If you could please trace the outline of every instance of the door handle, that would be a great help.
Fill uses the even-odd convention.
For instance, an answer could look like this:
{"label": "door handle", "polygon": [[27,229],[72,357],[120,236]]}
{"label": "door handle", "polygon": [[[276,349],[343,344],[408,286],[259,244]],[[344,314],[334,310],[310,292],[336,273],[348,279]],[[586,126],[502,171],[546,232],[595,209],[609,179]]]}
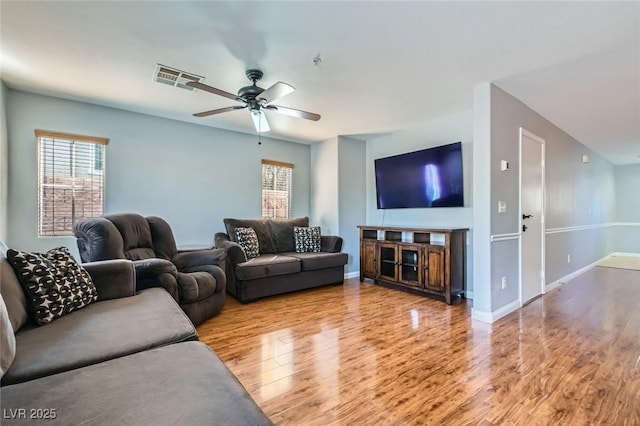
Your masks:
{"label": "door handle", "polygon": [[524,220],[530,218],[534,217],[533,216],[533,215],[522,214],[522,219]]}
{"label": "door handle", "polygon": [[528,228],[524,223],[522,226],[522,232],[526,232],[526,231]]}

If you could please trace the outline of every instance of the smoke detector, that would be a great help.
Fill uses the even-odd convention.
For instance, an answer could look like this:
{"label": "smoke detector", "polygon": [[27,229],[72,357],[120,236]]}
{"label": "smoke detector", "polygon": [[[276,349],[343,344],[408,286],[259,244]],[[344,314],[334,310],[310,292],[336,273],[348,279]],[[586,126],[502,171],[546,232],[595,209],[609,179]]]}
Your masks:
{"label": "smoke detector", "polygon": [[157,64],[155,69],[153,81],[191,91],[195,90],[194,88],[187,85],[188,82],[198,82],[205,79],[204,77],[191,73],[166,66],[161,64]]}

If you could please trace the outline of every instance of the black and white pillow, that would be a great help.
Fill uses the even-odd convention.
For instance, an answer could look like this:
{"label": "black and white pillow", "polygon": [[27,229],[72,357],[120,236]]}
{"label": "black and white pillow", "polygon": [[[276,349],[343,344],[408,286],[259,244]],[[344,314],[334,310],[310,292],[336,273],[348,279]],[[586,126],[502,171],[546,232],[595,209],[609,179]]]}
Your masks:
{"label": "black and white pillow", "polygon": [[98,299],[98,294],[95,286],[88,273],[74,260],[67,247],[58,247],[43,253],[29,253],[11,249],[7,250],[7,257],[27,294],[33,308],[34,319],[38,325],[45,325],[62,316],[71,312],[82,308]]}
{"label": "black and white pillow", "polygon": [[320,252],[321,248],[321,231],[319,225],[314,227],[294,227],[294,235],[295,249],[297,253],[312,252]]}
{"label": "black and white pillow", "polygon": [[239,227],[235,229],[237,242],[243,249],[248,260],[258,257],[259,253],[259,244],[256,231],[252,228]]}

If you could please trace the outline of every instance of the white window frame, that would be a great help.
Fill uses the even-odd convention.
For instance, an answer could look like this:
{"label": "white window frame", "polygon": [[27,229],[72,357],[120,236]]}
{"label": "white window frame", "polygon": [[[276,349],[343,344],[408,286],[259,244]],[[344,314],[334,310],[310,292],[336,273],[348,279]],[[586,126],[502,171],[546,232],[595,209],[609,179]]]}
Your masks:
{"label": "white window frame", "polygon": [[[291,218],[292,197],[293,187],[293,174],[294,164],[278,161],[263,159],[262,162],[261,185],[261,207],[263,219],[287,219]],[[287,189],[278,191],[276,188],[277,179],[274,175],[272,188],[265,188],[265,174],[267,168],[272,169],[274,173],[287,173],[286,181]],[[283,198],[286,198],[286,207],[282,215],[283,209],[278,209],[277,205],[282,203]],[[275,207],[271,210],[265,206],[269,203]],[[285,194],[276,194],[276,191],[281,192],[285,192]]]}
{"label": "white window frame", "polygon": [[[73,224],[82,216],[74,216],[75,207],[77,200],[75,193],[75,178],[80,177],[75,175],[76,171],[73,163],[75,156],[75,147],[91,145],[89,153],[90,166],[87,171],[87,175],[100,177],[100,206],[96,203],[89,203],[92,207],[93,215],[102,215],[104,207],[106,152],[105,148],[108,143],[108,139],[99,137],[90,136],[59,132],[36,129],[37,161],[37,189],[37,211],[36,224],[38,237],[53,237],[73,235]],[[63,160],[59,164],[54,157],[48,165],[54,168],[60,165],[64,167],[69,166],[70,176],[63,176],[71,179],[72,191],[71,198],[72,212],[69,224],[60,229],[53,227],[47,227],[47,219],[53,222],[56,216],[55,212],[49,217],[45,217],[44,208],[44,191],[45,185],[57,185],[44,183],[43,171],[45,167],[43,153],[43,148],[46,141],[57,143],[69,143],[71,154],[71,163]],[[102,164],[102,170],[95,170],[96,146],[101,146]],[[63,217],[70,217],[66,213]],[[56,176],[56,173],[47,176]]]}

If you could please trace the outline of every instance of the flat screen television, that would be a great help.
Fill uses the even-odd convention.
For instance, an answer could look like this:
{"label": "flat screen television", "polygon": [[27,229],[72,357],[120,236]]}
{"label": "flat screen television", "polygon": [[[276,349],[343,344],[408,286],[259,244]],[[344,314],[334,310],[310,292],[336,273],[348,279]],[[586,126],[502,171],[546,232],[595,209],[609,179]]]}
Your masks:
{"label": "flat screen television", "polygon": [[450,144],[374,160],[375,170],[377,205],[378,209],[420,208],[429,207],[463,207],[464,203],[463,190],[463,179],[461,141]]}

